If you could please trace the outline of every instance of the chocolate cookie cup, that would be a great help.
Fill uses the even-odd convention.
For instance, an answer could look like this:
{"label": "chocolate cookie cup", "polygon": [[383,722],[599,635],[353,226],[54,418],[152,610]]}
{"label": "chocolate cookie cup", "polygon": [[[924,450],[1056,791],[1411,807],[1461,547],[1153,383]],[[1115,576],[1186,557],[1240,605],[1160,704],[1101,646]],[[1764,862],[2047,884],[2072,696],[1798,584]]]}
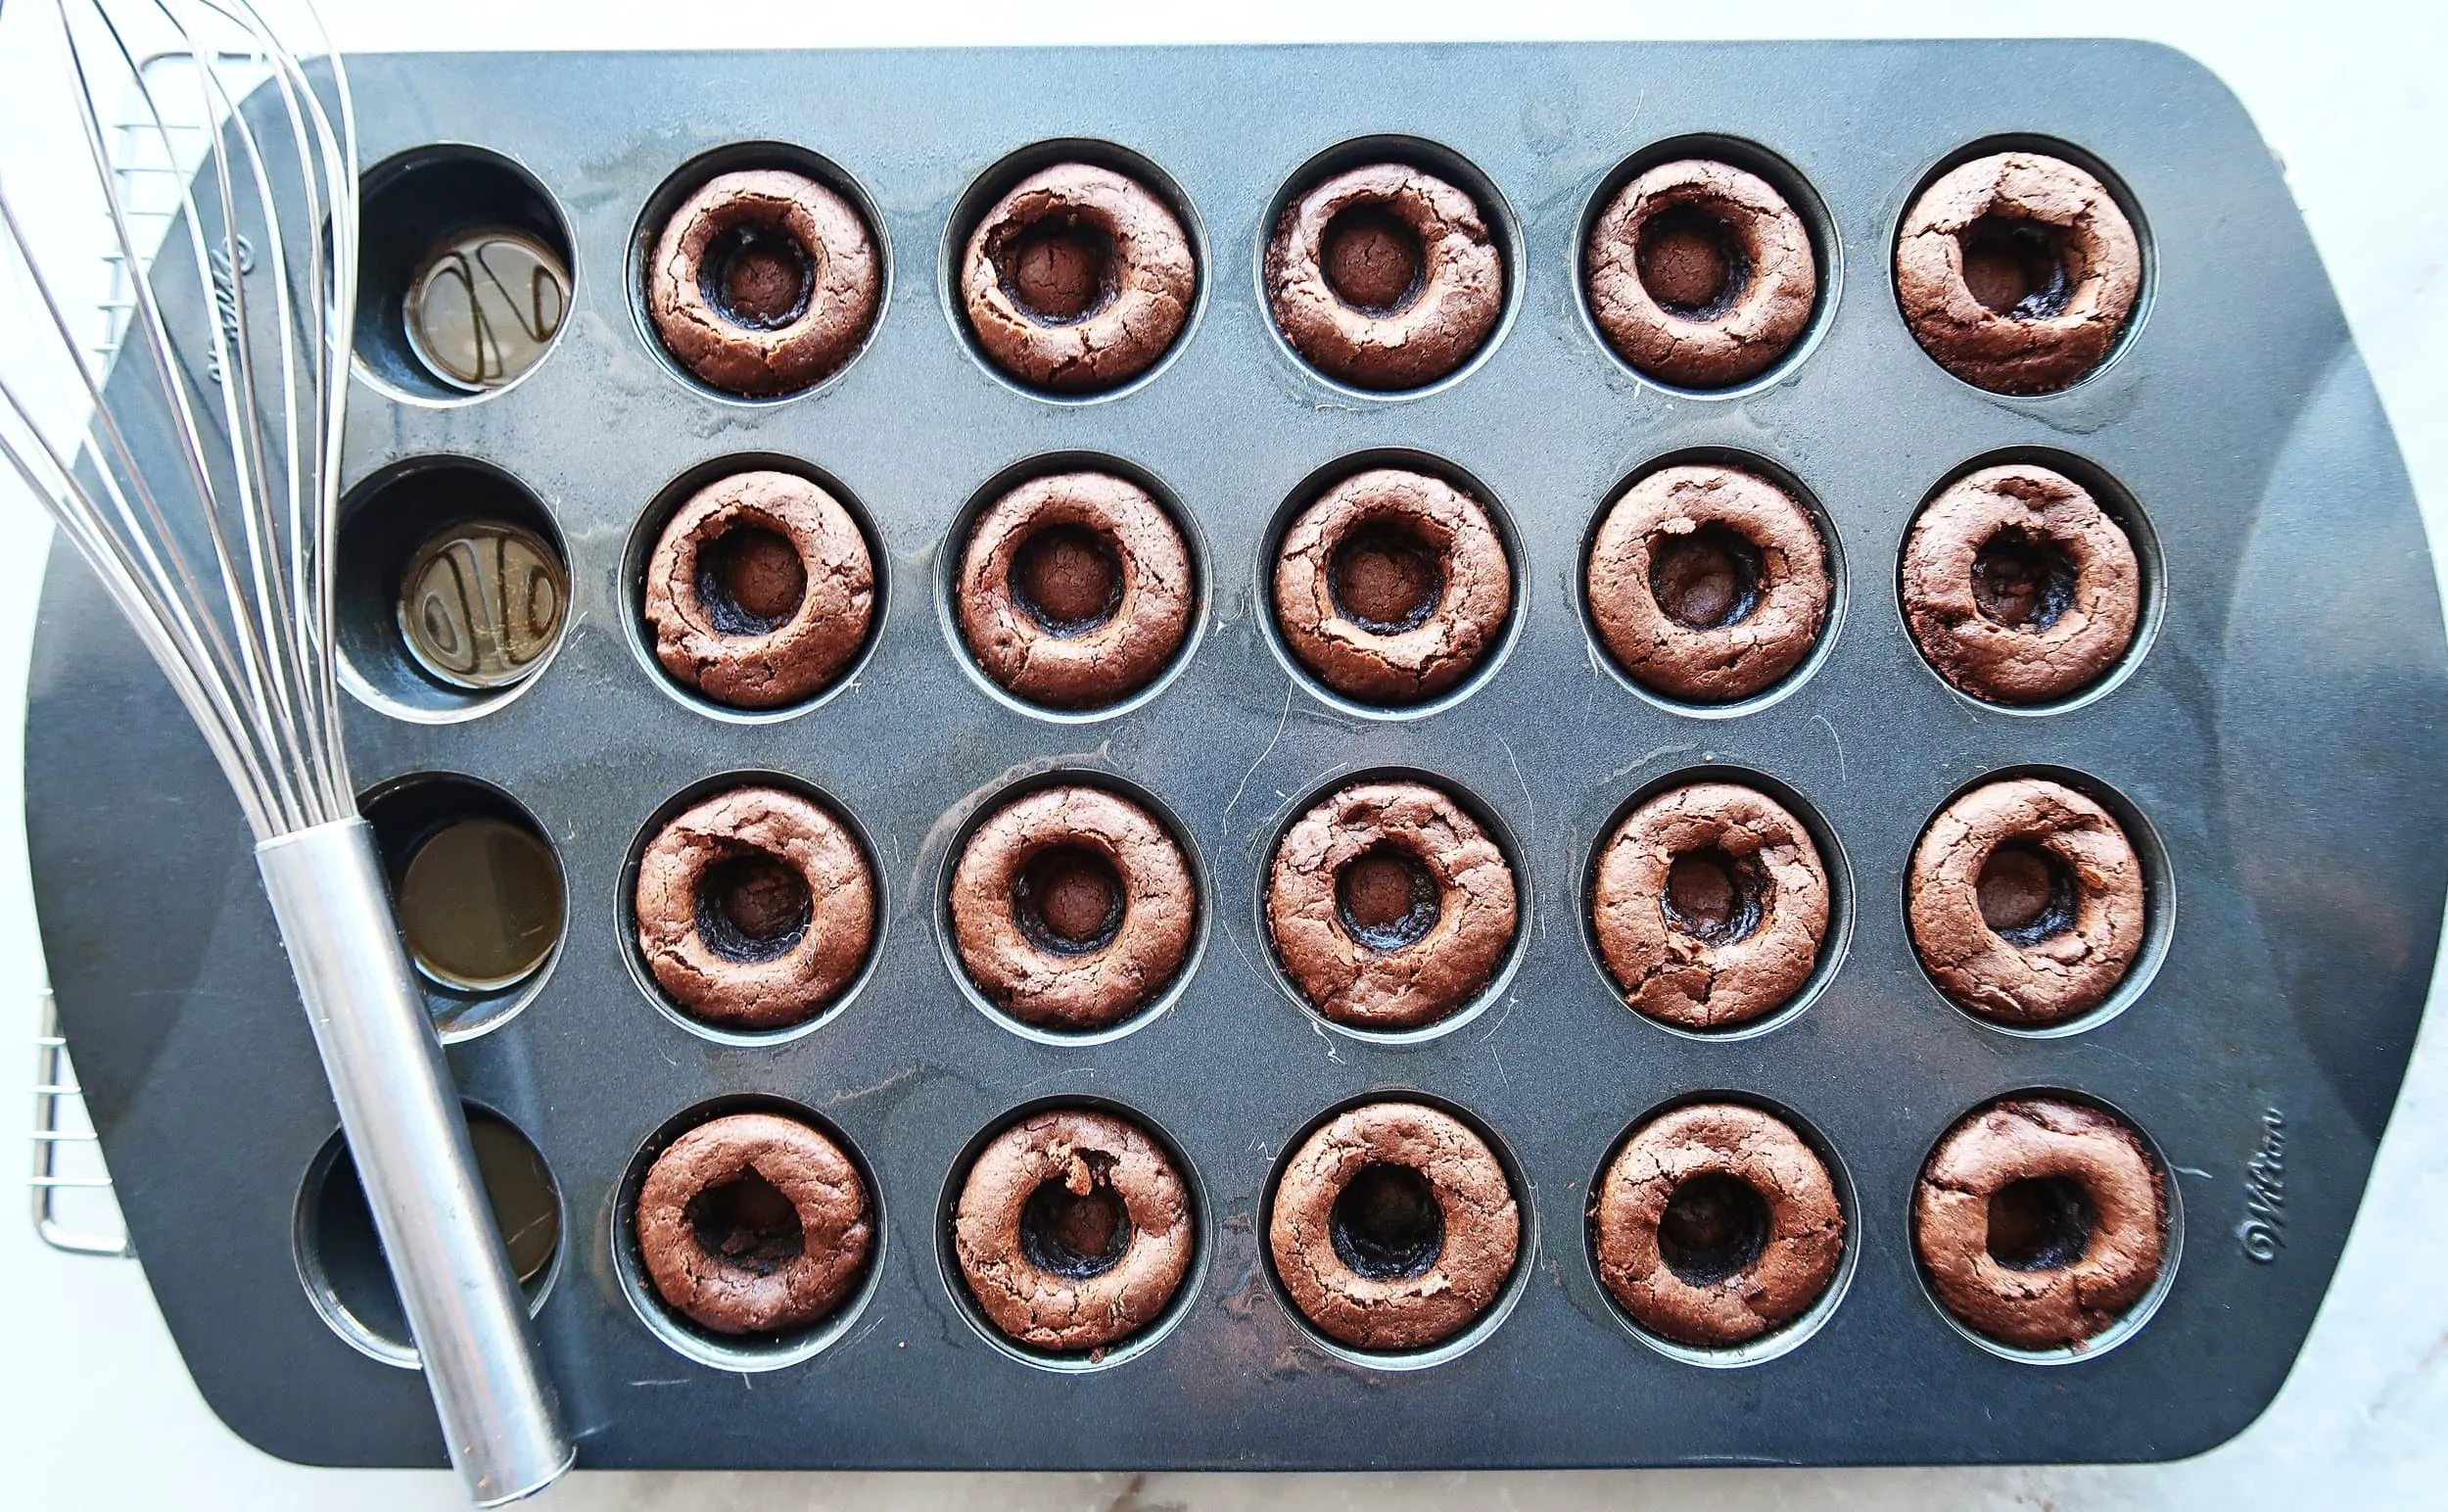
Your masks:
{"label": "chocolate cookie cup", "polygon": [[774,398],[809,389],[838,371],[862,347],[881,306],[883,260],[867,220],[846,197],[808,174],[779,167],[762,166],[716,174],[684,199],[663,223],[646,263],[644,293],[648,317],[667,351],[690,374],[712,388],[747,398]]}
{"label": "chocolate cookie cup", "polygon": [[1145,487],[1113,473],[1082,470],[1030,478],[1010,489],[980,512],[969,528],[953,593],[964,644],[988,678],[1018,699],[1063,711],[1089,711],[1122,702],[1153,683],[1180,655],[1196,611],[1197,586],[1192,554],[1175,520]]}
{"label": "chocolate cookie cup", "polygon": [[1495,329],[1505,306],[1505,254],[1489,221],[1494,209],[1426,167],[1384,160],[1339,170],[1297,192],[1280,212],[1264,256],[1264,284],[1276,328],[1296,354],[1331,378],[1365,390],[1393,391],[1422,387],[1450,375],[1475,356]]}
{"label": "chocolate cookie cup", "polygon": [[2142,256],[2133,225],[2105,184],[2084,167],[2038,152],[2010,151],[1978,158],[1948,170],[1922,191],[1901,224],[1896,251],[1897,292],[1907,323],[1925,352],[1959,379],[1999,394],[2029,395],[2061,391],[2094,371],[2112,351],[2135,309],[2142,285]]}
{"label": "chocolate cookie cup", "polygon": [[2102,805],[2059,781],[2018,777],[1986,783],[1954,800],[1934,818],[1914,848],[1907,874],[1907,921],[1917,954],[1943,992],[1964,1010],[2009,1027],[2046,1027],[2071,1018],[2101,1004],[2124,978],[2142,950],[2146,922],[2143,872],[2130,837]]}
{"label": "chocolate cookie cup", "polygon": [[1026,386],[1073,396],[1110,390],[1147,372],[1168,352],[1185,326],[1196,298],[1199,270],[1191,239],[1176,213],[1146,184],[1111,168],[1087,162],[1059,162],[1027,174],[985,210],[967,235],[957,274],[965,317],[981,351],[1002,371]]}
{"label": "chocolate cookie cup", "polygon": [[810,1328],[840,1307],[868,1265],[875,1236],[871,1200],[858,1167],[832,1140],[799,1119],[754,1110],[713,1118],[683,1133],[656,1156],[638,1190],[635,1212],[636,1242],[646,1276],[664,1303],[706,1331],[731,1336],[782,1333]]}
{"label": "chocolate cookie cup", "polygon": [[1833,592],[1828,546],[1811,511],[1782,485],[1744,467],[1712,462],[1669,464],[1640,477],[1611,504],[1592,540],[1584,577],[1589,611],[1601,642],[1631,680],[1667,698],[1702,704],[1732,703],[1757,695],[1785,678],[1811,655],[1827,624]]}
{"label": "chocolate cookie cup", "polygon": [[1741,1347],[1793,1323],[1825,1294],[1843,1259],[1847,1222],[1843,1205],[1825,1162],[1791,1125],[1759,1108],[1729,1103],[1698,1103],[1675,1108],[1634,1130],[1600,1179],[1591,1222],[1599,1280],[1642,1328],[1676,1344],[1713,1350]]}
{"label": "chocolate cookie cup", "polygon": [[1466,1008],[1491,979],[1515,943],[1519,902],[1513,870],[1494,838],[1452,798],[1423,781],[1388,779],[1354,781],[1315,802],[1284,834],[1271,861],[1264,916],[1277,958],[1294,986],[1317,1013],[1340,1025],[1364,1030],[1403,1031],[1435,1024]]}
{"label": "chocolate cookie cup", "polygon": [[1378,466],[1337,482],[1293,518],[1276,550],[1272,578],[1273,606],[1279,631],[1293,657],[1335,693],[1365,703],[1394,706],[1424,702],[1449,690],[1481,667],[1500,643],[1513,607],[1512,563],[1484,504],[1457,486],[1416,469]]}
{"label": "chocolate cookie cup", "polygon": [[866,648],[874,620],[877,585],[868,540],[845,506],[826,490],[793,473],[757,468],[715,479],[685,498],[663,526],[643,569],[642,615],[656,660],[677,683],[725,707],[764,712],[803,701],[830,686]]}
{"label": "chocolate cookie cup", "polygon": [[2140,563],[2127,534],[2087,490],[2060,472],[2030,462],[1980,468],[1952,484],[1922,511],[1907,536],[1902,566],[1902,596],[1909,630],[1923,656],[1950,684],[1970,696],[2012,706],[2046,703],[2074,695],[2114,666],[2133,644],[2143,602]]}
{"label": "chocolate cookie cup", "polygon": [[1063,1108],[1027,1115],[993,1138],[968,1165],[951,1220],[953,1251],[965,1286],[990,1324],[1012,1342],[1036,1350],[1084,1355],[1094,1364],[1163,1317],[1186,1280],[1197,1246],[1197,1222],[1190,1189],[1165,1147],[1129,1119],[1091,1109]]}
{"label": "chocolate cookie cup", "polygon": [[1059,1032],[1087,1033],[1115,1027],[1154,1003],[1182,970],[1197,935],[1200,898],[1191,866],[1168,826],[1140,804],[1104,787],[1076,783],[1040,788],[1004,803],[969,834],[951,874],[950,905],[955,949],[965,972],[989,1002],[1025,1023]]}
{"label": "chocolate cookie cup", "polygon": [[878,929],[878,889],[865,850],[850,830],[819,802],[776,785],[746,785],[725,789],[688,807],[661,826],[639,855],[634,890],[638,945],[653,980],[683,1015],[712,1027],[736,1032],[764,1032],[789,1028],[824,1014],[861,974]]}
{"label": "chocolate cookie cup", "polygon": [[2000,1344],[2022,1350],[2082,1349],[2143,1301],[2161,1277],[2171,1240],[2166,1177],[2139,1134],[2119,1117],[2096,1107],[2044,1094],[2021,1094],[1999,1101],[1961,1120],[1935,1148],[1917,1180],[1912,1242],[1925,1275],[1941,1304],[1967,1328]]}
{"label": "chocolate cookie cup", "polygon": [[1587,238],[1585,278],[1592,317],[1616,353],[1638,371],[1661,382],[1695,389],[1724,388],[1753,378],[1782,358],[1805,332],[1816,303],[1819,283],[1815,253],[1802,218],[1767,179],[1729,163],[1688,157],[1650,167],[1625,184],[1594,220]]}
{"label": "chocolate cookie cup", "polygon": [[1393,1100],[1365,1104],[1337,1113],[1308,1135],[1282,1164],[1269,1198],[1266,1237],[1276,1275],[1300,1316],[1321,1333],[1354,1349],[1390,1353],[1429,1350],[1464,1333],[1496,1302],[1517,1266],[1523,1243],[1523,1220],[1506,1169],[1484,1138],[1454,1114],[1421,1103]]}
{"label": "chocolate cookie cup", "polygon": [[1792,812],[1763,792],[1740,783],[1711,780],[1675,787],[1645,801],[1617,827],[1599,851],[1591,895],[1592,929],[1602,960],[1632,1009],[1665,1023],[1694,1031],[1731,1028],[1774,1013],[1802,990],[1816,969],[1831,918],[1831,887],[1813,837]]}

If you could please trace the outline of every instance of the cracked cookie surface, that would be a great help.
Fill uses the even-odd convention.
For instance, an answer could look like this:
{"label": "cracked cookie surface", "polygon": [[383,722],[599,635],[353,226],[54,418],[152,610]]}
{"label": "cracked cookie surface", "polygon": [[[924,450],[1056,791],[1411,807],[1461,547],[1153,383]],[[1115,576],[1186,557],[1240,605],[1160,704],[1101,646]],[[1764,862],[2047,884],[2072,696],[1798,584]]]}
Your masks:
{"label": "cracked cookie surface", "polygon": [[1029,174],[988,209],[967,240],[960,272],[960,293],[969,325],[992,362],[1024,384],[1066,395],[1111,389],[1147,371],[1169,350],[1185,325],[1196,293],[1198,268],[1189,238],[1173,212],[1143,184],[1110,169],[1085,163],[1063,163]]}
{"label": "cracked cookie surface", "polygon": [[648,1276],[662,1300],[701,1326],[728,1335],[789,1331],[817,1323],[840,1305],[866,1266],[873,1237],[869,1195],[855,1165],[829,1138],[793,1118],[762,1112],[722,1116],[683,1133],[655,1158],[640,1187],[636,1229]]}
{"label": "cracked cookie surface", "polygon": [[[1505,270],[1481,207],[1463,190],[1419,168],[1389,162],[1356,167],[1315,185],[1284,210],[1266,253],[1266,287],[1276,326],[1296,353],[1331,378],[1372,390],[1401,390],[1433,383],[1462,366],[1485,342],[1503,310]],[[1353,213],[1368,217],[1358,237],[1333,236],[1340,219]],[[1408,263],[1408,278],[1387,275],[1388,262]]]}
{"label": "cracked cookie surface", "polygon": [[1592,225],[1587,250],[1587,286],[1593,317],[1617,353],[1638,370],[1667,383],[1701,389],[1729,386],[1756,376],[1786,354],[1808,324],[1817,296],[1817,267],[1807,229],[1787,202],[1765,179],[1726,163],[1683,159],[1647,169],[1624,187]]}
{"label": "cracked cookie surface", "polygon": [[657,239],[646,272],[648,313],[666,349],[693,375],[714,388],[754,399],[803,391],[832,374],[856,353],[874,321],[880,298],[881,260],[867,223],[843,196],[804,175],[776,168],[720,173],[689,196],[672,214]]}

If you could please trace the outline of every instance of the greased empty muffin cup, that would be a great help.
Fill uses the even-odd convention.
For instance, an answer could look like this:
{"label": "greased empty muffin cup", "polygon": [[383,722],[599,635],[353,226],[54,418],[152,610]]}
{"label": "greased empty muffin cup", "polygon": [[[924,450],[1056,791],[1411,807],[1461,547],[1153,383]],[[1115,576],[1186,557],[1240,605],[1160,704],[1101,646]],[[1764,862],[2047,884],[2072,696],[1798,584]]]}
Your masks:
{"label": "greased empty muffin cup", "polygon": [[2092,173],[2061,159],[2020,150],[1982,157],[1949,170],[1920,195],[1902,223],[1896,251],[1897,290],[1907,322],[1920,345],[1944,367],[1968,383],[1994,392],[2022,395],[2058,392],[2093,372],[2114,348],[2139,301],[2142,272],[2142,249],[2130,221],[2105,185]]}
{"label": "greased empty muffin cup", "polygon": [[1847,1217],[1824,1161],[1789,1124],[1758,1108],[1710,1102],[1677,1108],[1637,1128],[1600,1178],[1592,1235],[1601,1281],[1642,1327],[1676,1344],[1716,1349],[1743,1346],[1792,1322],[1817,1302],[1836,1275],[1844,1251]]}
{"label": "greased empty muffin cup", "polygon": [[2115,664],[2133,643],[2142,605],[2139,560],[2126,534],[2084,488],[2052,468],[2021,463],[1982,468],[1950,485],[1919,516],[1908,535],[1903,562],[1903,597],[1911,634],[1925,658],[1952,684],[1969,695],[2014,706],[2042,703],[2078,693]]}
{"label": "greased empty muffin cup", "polygon": [[777,397],[804,390],[830,376],[854,355],[874,322],[881,297],[881,261],[871,232],[856,209],[838,193],[800,173],[765,167],[719,174],[676,208],[658,236],[646,272],[647,310],[665,347],[692,375],[712,387],[748,398]]}
{"label": "greased empty muffin cup", "polygon": [[684,1132],[656,1158],[642,1181],[636,1211],[636,1238],[648,1277],[663,1301],[703,1328],[728,1336],[791,1331],[819,1322],[841,1304],[867,1264],[874,1239],[871,1198],[856,1166],[830,1139],[793,1118],[752,1111],[717,1118]]}
{"label": "greased empty muffin cup", "polygon": [[1124,174],[1089,163],[1054,164],[1022,179],[986,211],[966,241],[959,276],[964,310],[981,349],[999,368],[1023,383],[1060,395],[1106,391],[1148,372],[1173,345],[1187,320],[1197,288],[1198,267],[1189,238],[1176,214],[1149,188]]}
{"label": "greased empty muffin cup", "polygon": [[1781,194],[1764,178],[1730,164],[1690,158],[1650,167],[1625,185],[1594,221],[1587,246],[1587,287],[1593,318],[1616,351],[1636,369],[1663,382],[1698,389],[1726,387],[1756,376],[1785,355],[1808,326],[1819,288],[1816,260],[1806,226]]}
{"label": "greased empty muffin cup", "polygon": [[1492,238],[1485,212],[1469,193],[1433,174],[1399,163],[1380,163],[1338,173],[1304,192],[1284,210],[1265,253],[1266,286],[1274,320],[1283,337],[1301,357],[1334,379],[1361,388],[1388,391],[1424,387],[1454,372],[1477,353],[1496,326],[1505,299],[1503,256]]}
{"label": "greased empty muffin cup", "polygon": [[1334,691],[1366,702],[1390,706],[1425,701],[1452,688],[1481,665],[1500,640],[1512,608],[1512,570],[1502,542],[1482,502],[1438,478],[1404,468],[1372,468],[1336,484],[1295,518],[1278,548],[1273,577],[1273,603],[1279,629],[1295,659]]}
{"label": "greased empty muffin cup", "polygon": [[965,1285],[993,1325],[1015,1342],[1044,1350],[1096,1355],[1145,1330],[1165,1311],[1186,1278],[1196,1248],[1196,1223],[1188,1187],[1161,1145],[1126,1118],[1083,1109],[1060,1109],[1029,1116],[1001,1133],[979,1153],[966,1174],[953,1216],[954,1247]]}
{"label": "greased empty muffin cup", "polygon": [[1601,956],[1632,1009],[1665,1022],[1695,1031],[1732,1027],[1774,1012],[1801,990],[1816,967],[1829,921],[1831,890],[1810,830],[1786,808],[1752,787],[1710,780],[1671,789],[1644,802],[1619,825],[1600,853],[1592,894],[1593,924]]}
{"label": "greased empty muffin cup", "polygon": [[1522,1220],[1505,1169],[1485,1141],[1459,1119],[1436,1108],[1396,1101],[1366,1105],[1339,1114],[1311,1134],[1285,1164],[1274,1192],[1267,1238],[1277,1274],[1302,1317],[1328,1337],[1358,1349],[1392,1352],[1430,1349],[1464,1332],[1495,1302],[1519,1260]]}

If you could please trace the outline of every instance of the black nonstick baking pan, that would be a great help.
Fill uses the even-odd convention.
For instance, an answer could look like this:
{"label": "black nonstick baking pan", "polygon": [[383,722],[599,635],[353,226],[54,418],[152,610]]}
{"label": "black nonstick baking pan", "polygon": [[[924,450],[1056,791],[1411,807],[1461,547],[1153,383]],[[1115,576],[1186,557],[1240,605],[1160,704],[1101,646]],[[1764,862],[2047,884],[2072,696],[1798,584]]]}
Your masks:
{"label": "black nonstick baking pan", "polygon": [[[561,937],[523,986],[436,993],[466,1096],[531,1141],[560,1204],[558,1249],[529,1261],[546,1353],[590,1467],[1387,1467],[2166,1460],[2236,1435],[2284,1379],[2336,1262],[2417,1031],[2448,881],[2448,789],[2437,761],[2448,676],[2431,561],[2387,424],[2274,159],[2221,83],[2175,52],[2123,42],[364,57],[352,61],[365,162],[420,171],[417,204],[367,213],[375,255],[409,264],[453,217],[523,225],[574,257],[569,320],[524,382],[474,400],[418,379],[376,310],[349,418],[350,517],[404,540],[465,507],[528,526],[567,557],[569,624],[547,666],[512,693],[452,692],[404,660],[374,573],[344,581],[353,762],[368,792],[533,822],[564,877]],[[232,803],[156,672],[74,561],[57,560],[42,600],[27,738],[28,835],[52,980],[137,1250],[200,1389],[239,1434],[284,1457],[349,1466],[440,1464],[438,1432],[331,1163],[335,1124]],[[1966,1110],[2024,1089],[2062,1089],[2122,1111],[2165,1162],[2172,1219],[2165,1285],[2110,1339],[2047,1360],[1985,1348],[1935,1305],[1909,1243],[1915,1173]],[[944,948],[947,849],[995,794],[1061,770],[1103,775],[1177,821],[1202,889],[1195,963],[1164,1011],[1090,1044],[1017,1033],[965,988]],[[1389,1090],[1456,1108],[1491,1134],[1518,1186],[1526,1253],[1489,1322],[1431,1359],[1336,1353],[1295,1323],[1261,1244],[1269,1173],[1324,1111]],[[1287,988],[1258,921],[1266,857],[1313,795],[1363,771],[1432,775],[1484,815],[1521,878],[1523,938],[1484,1005],[1442,1033],[1397,1041],[1328,1026]],[[737,773],[775,774],[821,793],[856,827],[882,881],[881,941],[847,1006],[795,1037],[735,1043],[691,1030],[643,986],[623,891],[645,827],[682,795]],[[1847,1258],[1829,1302],[1779,1347],[1716,1357],[1651,1347],[1597,1283],[1585,1223],[1592,1180],[1629,1126],[1704,1092],[1780,1109],[1820,1142],[1849,1208]],[[1193,648],[1153,694],[1103,718],[1052,717],[1002,697],[966,661],[951,615],[947,538],[991,479],[1050,453],[1116,458],[1178,504],[1200,582]],[[1693,773],[1751,774],[1814,817],[1835,893],[1829,958],[1802,1010],[1750,1036],[1681,1036],[1626,1010],[1597,963],[1584,918],[1592,851],[1629,799]],[[1123,1109],[1169,1139],[1189,1170],[1200,1236],[1182,1302],[1148,1341],[1096,1361],[1050,1362],[993,1343],[947,1264],[945,1206],[965,1151],[1021,1108],[1069,1102]],[[1267,629],[1265,553],[1303,479],[1357,455],[1420,456],[1475,482],[1515,554],[1516,617],[1491,671],[1426,712],[1388,718],[1322,694]],[[1594,642],[1578,586],[1593,519],[1625,481],[1661,457],[1736,455],[1792,480],[1822,517],[1836,588],[1822,651],[1772,696],[1703,712],[1641,693]],[[2151,899],[2142,962],[2111,1008],[2054,1036],[2002,1031],[1948,1004],[1906,935],[1904,871],[1916,835],[1953,793],[2000,772],[2048,772],[2107,802],[2138,841]],[[849,682],[789,718],[740,718],[686,699],[655,670],[636,620],[636,533],[677,485],[731,458],[787,459],[853,502],[877,547],[880,627]],[[1120,148],[1177,190],[1202,269],[1187,334],[1146,380],[1094,402],[1051,401],[997,376],[969,345],[946,289],[958,207],[999,163]],[[2059,459],[2119,500],[2149,585],[2138,648],[2095,693],[2044,713],[2010,713],[1958,695],[1914,651],[1898,601],[1905,527],[1945,480],[1989,457]],[[2098,372],[2056,395],[2005,399],[1951,377],[1907,334],[1892,281],[1896,229],[1917,188],[1982,143],[2059,150],[2100,169],[2136,220],[2145,276],[2130,333]],[[1258,290],[1261,245],[1283,187],[1322,153],[1373,137],[1490,189],[1509,299],[1483,356],[1446,383],[1389,399],[1325,381],[1275,336]],[[886,250],[885,304],[867,348],[830,383],[778,403],[726,400],[686,380],[645,331],[636,260],[675,185],[738,144],[777,144],[819,163],[863,205]],[[864,1161],[881,1210],[875,1262],[832,1327],[787,1347],[690,1335],[646,1299],[622,1206],[655,1142],[702,1110],[762,1102],[813,1111]],[[1640,379],[1597,337],[1578,287],[1580,237],[1626,164],[1682,140],[1771,167],[1817,243],[1823,287],[1798,354],[1739,391],[1703,398]]]}

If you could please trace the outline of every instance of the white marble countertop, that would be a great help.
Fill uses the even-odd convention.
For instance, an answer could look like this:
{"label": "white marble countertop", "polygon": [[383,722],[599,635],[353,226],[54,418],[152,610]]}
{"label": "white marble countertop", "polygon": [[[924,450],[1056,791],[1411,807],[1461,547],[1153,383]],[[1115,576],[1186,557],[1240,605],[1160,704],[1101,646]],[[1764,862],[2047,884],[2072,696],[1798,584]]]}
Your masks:
{"label": "white marble countertop", "polygon": [[[2060,34],[2154,37],[2191,52],[2227,79],[2280,153],[2397,431],[2435,543],[2448,548],[2448,197],[2436,155],[2448,131],[2448,9],[2431,0],[2332,0],[2317,9],[2254,0],[2055,0],[2047,7],[1782,0],[1683,8],[1416,0],[1393,6],[1270,0],[1207,14],[1097,0],[1024,9],[917,1],[849,14],[762,0],[693,10],[636,0],[516,7],[499,0],[424,0],[406,7],[325,0],[345,49],[411,49],[459,40],[489,47],[870,44]],[[2448,1290],[2437,1283],[2448,1249],[2448,1016],[2424,1033],[2342,1265],[2295,1370],[2268,1414],[2230,1444],[2192,1460],[2155,1467],[1937,1470],[1603,1472],[1389,1476],[780,1475],[576,1473],[541,1503],[558,1509],[1012,1508],[1111,1512],[1232,1512],[1244,1508],[1555,1509],[1660,1504],[1716,1508],[2003,1508],[2436,1504],[2448,1480]],[[443,1509],[462,1504],[444,1473],[321,1471],[279,1463],[240,1441],[208,1411],[175,1352],[135,1264],[60,1256],[41,1248],[22,1215],[0,1221],[0,1500],[23,1507]],[[44,527],[11,482],[0,498],[0,812],[20,812],[24,680]],[[18,823],[0,824],[0,1103],[11,1078],[29,1075],[40,960]],[[25,141],[28,3],[0,20],[0,165],[15,190]],[[0,289],[0,354],[23,315]],[[674,36],[674,15],[716,19]]]}

